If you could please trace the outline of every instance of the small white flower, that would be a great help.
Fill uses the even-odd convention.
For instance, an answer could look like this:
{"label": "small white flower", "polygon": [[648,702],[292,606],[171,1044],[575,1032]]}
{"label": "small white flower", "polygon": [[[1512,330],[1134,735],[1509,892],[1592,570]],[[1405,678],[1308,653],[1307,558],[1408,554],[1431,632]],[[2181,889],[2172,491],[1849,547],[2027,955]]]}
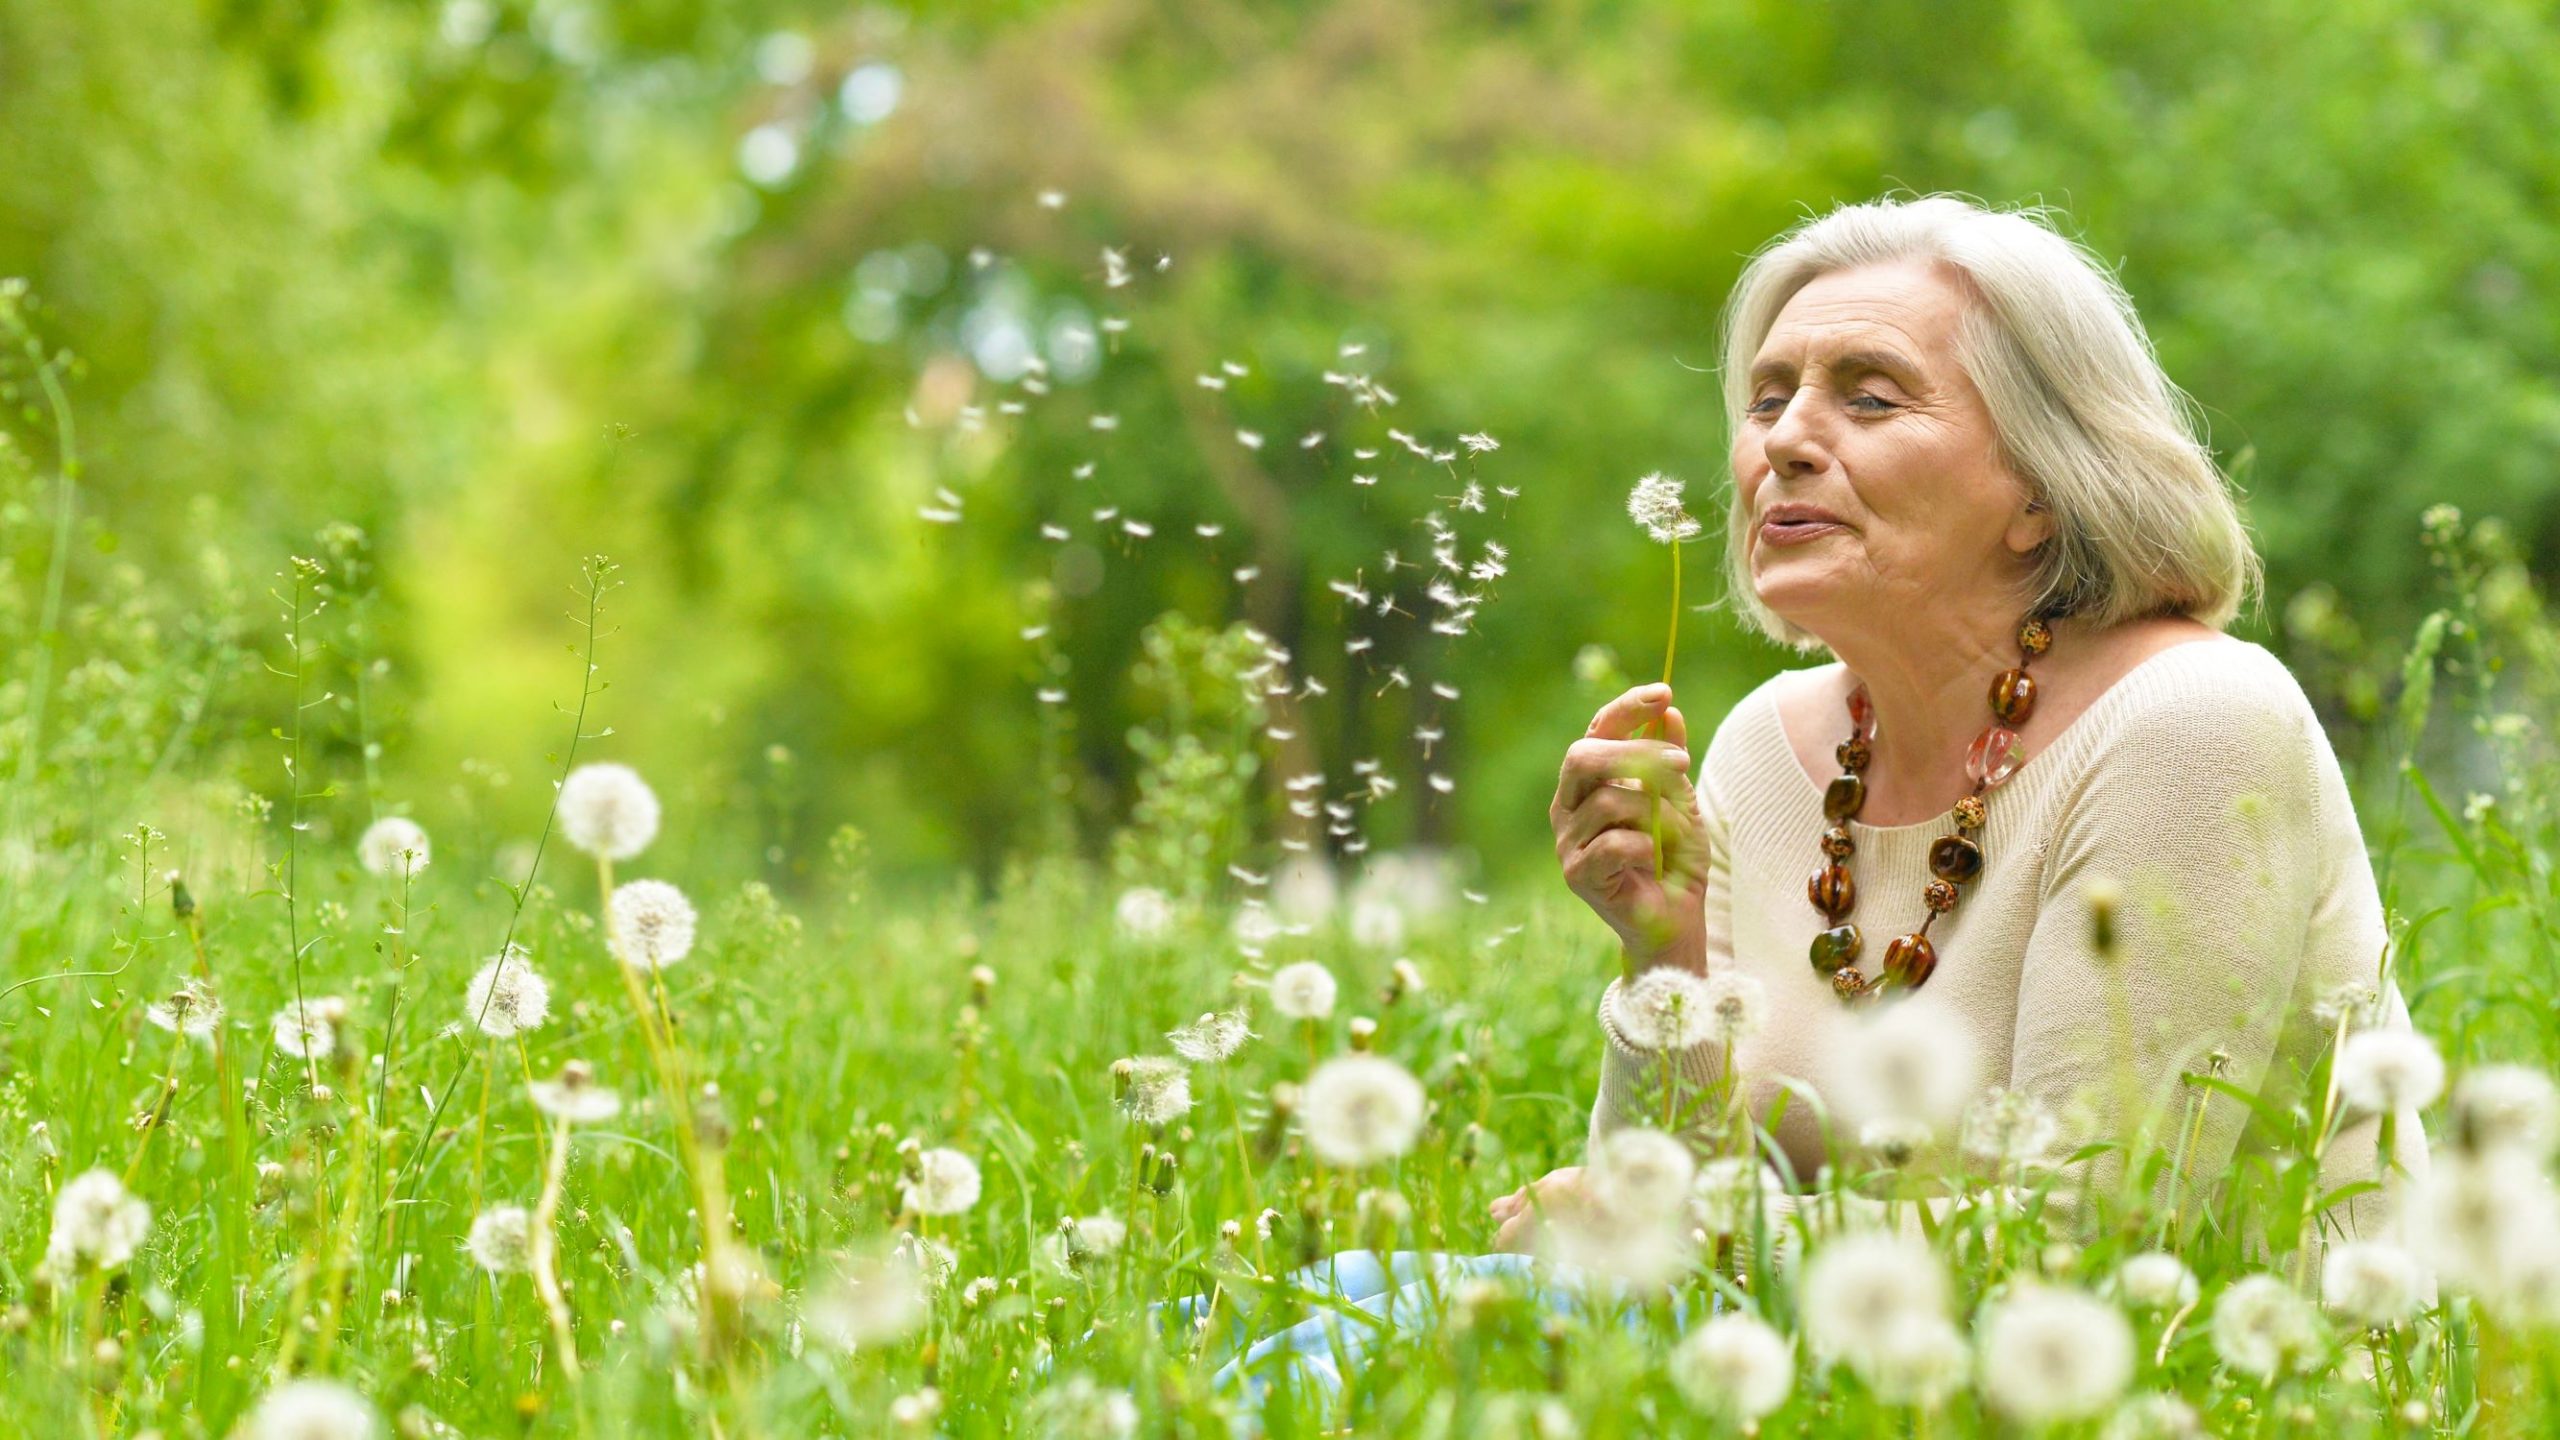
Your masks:
{"label": "small white flower", "polygon": [[2059,1131],[2054,1117],[2031,1093],[2001,1086],[1986,1093],[1967,1112],[1962,1133],[1962,1147],[1968,1155],[1987,1164],[2005,1166],[2029,1163],[2045,1159]]}
{"label": "small white flower", "polygon": [[2556,1096],[2551,1079],[2520,1064],[2491,1064],[2468,1070],[2454,1086],[2451,1103],[2454,1137],[2464,1148],[2478,1152],[2512,1152],[2538,1162],[2551,1153],[2555,1132],[2560,1130],[2560,1096]]}
{"label": "small white flower", "polygon": [[1335,977],[1323,964],[1313,961],[1300,961],[1282,967],[1271,976],[1269,993],[1273,1011],[1287,1019],[1303,1021],[1321,1021],[1330,1017],[1336,1004],[1338,987]]}
{"label": "small white flower", "polygon": [[592,1123],[610,1119],[619,1113],[620,1101],[617,1092],[596,1083],[593,1069],[586,1061],[572,1060],[565,1063],[552,1080],[530,1082],[528,1089],[535,1106],[546,1114],[574,1123]]}
{"label": "small white flower", "polygon": [[1330,1059],[1313,1072],[1300,1090],[1299,1117],[1310,1148],[1326,1163],[1358,1168],[1402,1155],[1417,1141],[1426,1117],[1427,1103],[1422,1085],[1400,1064],[1382,1056],[1355,1053]]}
{"label": "small white flower", "polygon": [[1985,1397],[2008,1414],[2031,1425],[2083,1419],[2103,1411],[2120,1396],[2134,1373],[2134,1344],[2131,1328],[2118,1310],[2076,1290],[2029,1284],[1995,1305],[1981,1324],[1981,1383]]}
{"label": "small white flower", "polygon": [[966,1154],[947,1148],[924,1149],[915,1159],[914,1174],[901,1184],[906,1206],[920,1215],[945,1216],[966,1213],[978,1202],[983,1187],[979,1167]]}
{"label": "small white flower", "polygon": [[1896,1328],[1923,1321],[1943,1321],[1947,1306],[1947,1282],[1942,1262],[1924,1243],[1896,1233],[1852,1232],[1820,1245],[1807,1266],[1800,1287],[1800,1305],[1806,1337],[1818,1355],[1829,1361],[1874,1353]]}
{"label": "small white flower", "polygon": [[694,945],[697,917],[694,907],[676,886],[657,879],[638,879],[616,887],[610,906],[610,933],[615,954],[624,964],[646,971],[660,970],[685,958]]}
{"label": "small white flower", "polygon": [[2362,1325],[2377,1327],[2395,1326],[2415,1314],[2423,1300],[2424,1277],[2416,1259],[2401,1246],[2379,1241],[2343,1241],[2330,1247],[2322,1269],[2322,1300],[2331,1311]]}
{"label": "small white flower", "polygon": [[1132,939],[1150,941],[1160,938],[1170,930],[1175,919],[1172,903],[1162,890],[1142,886],[1123,890],[1115,905],[1115,919],[1120,929]]}
{"label": "small white flower", "polygon": [[1642,1127],[1626,1127],[1608,1133],[1597,1148],[1591,1179],[1593,1195],[1609,1210],[1624,1217],[1665,1218],[1680,1210],[1690,1197],[1697,1174],[1697,1162],[1686,1144],[1663,1131]]}
{"label": "small white flower", "polygon": [[547,982],[532,969],[524,948],[511,943],[505,952],[486,961],[467,987],[463,1013],[465,1020],[491,1039],[508,1039],[540,1027],[548,1020],[550,993]]}
{"label": "small white flower", "polygon": [[1613,989],[1612,1021],[1629,1045],[1656,1053],[1690,1049],[1711,1037],[1715,1023],[1712,994],[1707,981],[1691,971],[1672,965],[1658,965],[1644,971],[1631,982],[1621,980]]}
{"label": "small white flower", "polygon": [[191,979],[172,991],[167,999],[149,1006],[145,1013],[146,1020],[158,1028],[192,1038],[203,1038],[211,1035],[219,1027],[224,1009],[206,984]]}
{"label": "small white flower", "polygon": [[386,817],[371,824],[359,837],[358,852],[361,865],[371,874],[389,877],[412,875],[426,868],[431,857],[427,833],[412,820],[402,817]]}
{"label": "small white flower", "polygon": [[1857,1123],[1886,1117],[1912,1119],[1939,1130],[1955,1121],[1977,1094],[1976,1057],[1965,1022],[1925,990],[1891,1005],[1875,1007],[1859,1022],[1853,1039],[1833,1052],[1825,1094],[1846,1118]]}
{"label": "small white flower", "polygon": [[1685,512],[1682,501],[1684,483],[1654,471],[1640,479],[1631,491],[1628,501],[1628,513],[1655,541],[1668,544],[1691,539],[1703,532],[1700,522]]}
{"label": "small white flower", "polygon": [[2321,1348],[2323,1338],[2316,1311],[2284,1282],[2267,1274],[2244,1276],[2223,1292],[2213,1309],[2210,1329],[2217,1354],[2232,1368],[2265,1380],[2304,1364]]}
{"label": "small white flower", "polygon": [[465,1248],[472,1261],[483,1270],[496,1275],[524,1270],[528,1267],[532,1234],[532,1217],[523,1206],[499,1205],[484,1211],[476,1217],[467,1235]]}
{"label": "small white flower", "polygon": [[1769,1009],[1766,988],[1757,978],[1735,971],[1727,970],[1708,976],[1705,997],[1711,1036],[1729,1046],[1759,1031],[1766,1022]]}
{"label": "small white flower", "polygon": [[130,1194],[116,1173],[100,1167],[86,1172],[65,1183],[56,1196],[46,1256],[51,1265],[65,1275],[82,1262],[104,1271],[128,1265],[148,1233],[151,1215],[150,1204]]}
{"label": "small white flower", "polygon": [[1204,1014],[1191,1024],[1169,1032],[1166,1037],[1178,1055],[1196,1064],[1219,1063],[1231,1058],[1252,1035],[1245,1016],[1241,1011]]}
{"label": "small white flower", "polygon": [[2376,1029],[2353,1032],[2337,1052],[2336,1079],[2341,1094],[2357,1110],[2366,1113],[2389,1113],[2405,1108],[2424,1108],[2440,1094],[2444,1083],[2444,1066],[2432,1042],[2414,1030]]}
{"label": "small white flower", "polygon": [[608,860],[625,860],[636,856],[655,838],[661,817],[658,799],[635,770],[615,762],[579,766],[563,781],[558,797],[558,816],[565,838],[579,850]]}
{"label": "small white flower", "polygon": [[2117,1269],[2114,1289],[2127,1306],[2153,1311],[2174,1310],[2197,1298],[2199,1286],[2195,1275],[2177,1254],[2155,1251],[2133,1255]]}
{"label": "small white flower", "polygon": [[1139,1057],[1119,1062],[1114,1068],[1121,1109],[1136,1123],[1152,1126],[1166,1125],[1190,1111],[1193,1101],[1188,1072],[1178,1061],[1168,1057]]}
{"label": "small white flower", "polygon": [[1777,1409],[1790,1395],[1795,1377],[1792,1348],[1783,1335],[1759,1320],[1742,1314],[1725,1314],[1707,1321],[1682,1340],[1670,1357],[1668,1368],[1673,1385],[1694,1405],[1734,1425],[1749,1425]]}
{"label": "small white flower", "polygon": [[321,1060],[329,1058],[338,1048],[339,1032],[350,1010],[342,996],[309,997],[298,1005],[290,1002],[272,1018],[271,1031],[275,1047],[295,1059]]}
{"label": "small white flower", "polygon": [[306,1378],[285,1382],[268,1391],[245,1422],[246,1440],[370,1440],[376,1433],[376,1416],[370,1403],[354,1390],[332,1381]]}

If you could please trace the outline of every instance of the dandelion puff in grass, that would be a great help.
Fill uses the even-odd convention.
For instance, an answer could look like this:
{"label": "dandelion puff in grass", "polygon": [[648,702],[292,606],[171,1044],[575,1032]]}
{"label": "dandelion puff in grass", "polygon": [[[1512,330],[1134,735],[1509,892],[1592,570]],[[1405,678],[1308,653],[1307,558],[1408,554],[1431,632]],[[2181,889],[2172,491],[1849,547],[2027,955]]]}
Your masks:
{"label": "dandelion puff in grass", "polygon": [[615,954],[625,964],[644,971],[660,970],[685,958],[694,946],[698,914],[678,887],[658,879],[637,879],[616,887],[610,904],[611,934]]}
{"label": "dandelion puff in grass", "polygon": [[1943,1316],[1912,1314],[1882,1328],[1871,1347],[1845,1358],[1850,1368],[1887,1404],[1934,1408],[1964,1387],[1972,1359],[1962,1334]]}
{"label": "dandelion puff in grass", "polygon": [[317,1061],[328,1059],[337,1049],[339,1028],[348,1013],[348,1004],[341,996],[309,997],[301,1002],[289,1002],[272,1017],[271,1031],[275,1048],[294,1058]]}
{"label": "dandelion puff in grass", "polygon": [[917,1328],[926,1317],[928,1289],[922,1270],[912,1255],[895,1251],[858,1257],[836,1268],[805,1300],[801,1313],[808,1331],[833,1348],[846,1352],[896,1341]]}
{"label": "dandelion puff in grass", "polygon": [[506,950],[486,961],[468,985],[464,1003],[464,1018],[489,1038],[505,1040],[541,1027],[549,1017],[550,991],[547,982],[531,968],[526,950],[511,943]]}
{"label": "dandelion puff in grass", "polygon": [[1766,986],[1756,978],[1736,971],[1722,971],[1707,978],[1704,996],[1711,1036],[1729,1047],[1758,1032],[1766,1022],[1769,1007]]}
{"label": "dandelion puff in grass", "polygon": [[1042,1254],[1054,1270],[1071,1279],[1089,1279],[1096,1263],[1119,1250],[1127,1239],[1127,1226],[1116,1217],[1106,1213],[1082,1217],[1062,1217],[1056,1230],[1043,1241]]}
{"label": "dandelion puff in grass", "polygon": [[1979,1325],[1982,1394],[1997,1408],[2032,1426],[2095,1416],[2116,1401],[2132,1378],[2135,1361],[2133,1334],[2121,1311],[2075,1289],[2027,1284],[1996,1304]]}
{"label": "dandelion puff in grass", "polygon": [[2214,1304],[2210,1325],[2213,1346],[2226,1365],[2264,1381],[2301,1366],[2321,1348],[2324,1339],[2317,1314],[2288,1284],[2268,1274],[2241,1277],[2227,1288]]}
{"label": "dandelion puff in grass", "polygon": [[2380,1241],[2343,1241],[2330,1247],[2322,1267],[2322,1301],[2330,1311],[2365,1327],[2391,1327],[2413,1317],[2423,1301],[2424,1277],[2416,1258],[2402,1246]]}
{"label": "dandelion puff in grass", "polygon": [[1922,1155],[1936,1138],[1929,1126],[1913,1118],[1889,1116],[1867,1121],[1858,1130],[1858,1141],[1861,1148],[1881,1166],[1897,1170],[1905,1168]]}
{"label": "dandelion puff in grass", "polygon": [[1688,540],[1702,533],[1701,523],[1686,513],[1683,504],[1684,482],[1653,471],[1641,478],[1631,490],[1628,500],[1628,514],[1656,542],[1668,544]]}
{"label": "dandelion puff in grass", "polygon": [[2549,1077],[2522,1065],[2494,1064],[2470,1069],[2454,1086],[2451,1099],[2452,1131],[2458,1146],[2477,1153],[2511,1152],[2538,1162],[2551,1153],[2555,1132],[2560,1132],[2560,1100]]}
{"label": "dandelion puff in grass", "polygon": [[659,799],[635,770],[617,763],[597,763],[576,767],[563,782],[558,796],[558,816],[564,837],[579,850],[606,860],[627,860],[641,853],[653,840],[661,823]]}
{"label": "dandelion puff in grass", "polygon": [[486,1209],[474,1219],[465,1241],[465,1251],[475,1265],[493,1275],[525,1271],[529,1266],[532,1235],[532,1216],[523,1206],[501,1205]]}
{"label": "dandelion puff in grass", "polygon": [[1702,1043],[1714,1033],[1713,996],[1707,981],[1689,970],[1666,964],[1648,969],[1631,982],[1623,982],[1614,989],[1613,1019],[1620,1034],[1633,1047],[1658,1053],[1685,1050]]}
{"label": "dandelion puff in grass", "polygon": [[412,875],[426,868],[430,860],[430,848],[427,833],[417,823],[404,817],[386,817],[371,824],[360,836],[357,847],[359,860],[365,870],[376,876],[389,877]]}
{"label": "dandelion puff in grass", "polygon": [[101,1167],[86,1172],[65,1183],[56,1196],[47,1254],[59,1269],[83,1263],[105,1271],[128,1265],[148,1234],[152,1210],[147,1202],[129,1193],[119,1175]]}
{"label": "dandelion puff in grass", "polygon": [[915,1157],[913,1172],[901,1185],[906,1206],[920,1215],[945,1216],[966,1213],[978,1202],[983,1187],[979,1168],[969,1156],[947,1147],[924,1150]]}
{"label": "dandelion puff in grass", "polygon": [[2122,1263],[2113,1279],[2113,1291],[2126,1305],[2145,1311],[2171,1311],[2195,1300],[2199,1292],[2198,1278],[2179,1256],[2169,1252],[2157,1251],[2136,1254]]}
{"label": "dandelion puff in grass", "polygon": [[1825,1092],[1848,1120],[1859,1123],[1885,1117],[1913,1119],[1941,1130],[1957,1119],[1977,1094],[1977,1058],[1965,1025],[1939,1000],[1924,991],[1891,1005],[1873,1008],[1859,1020],[1852,1038],[1833,1052]]}
{"label": "dandelion puff in grass", "polygon": [[2404,1236],[2447,1282],[2505,1310],[2517,1279],[2560,1262],[2560,1193],[2537,1159],[2514,1151],[2473,1152],[2450,1148],[2432,1161],[2429,1174],[2413,1190],[2401,1223]]}
{"label": "dandelion puff in grass", "polygon": [[1180,1062],[1167,1057],[1136,1057],[1118,1062],[1113,1068],[1119,1106],[1133,1122],[1159,1127],[1180,1118],[1192,1108],[1193,1100],[1188,1072]]}
{"label": "dandelion puff in grass", "polygon": [[1816,1354],[1830,1361],[1874,1351],[1894,1327],[1923,1320],[1943,1320],[1949,1291],[1942,1262],[1923,1242],[1894,1233],[1852,1233],[1829,1241],[1816,1250],[1804,1273],[1798,1294],[1805,1333]]}
{"label": "dandelion puff in grass", "polygon": [[2334,1067],[2340,1093],[2355,1110],[2365,1113],[2390,1113],[2405,1108],[2424,1108],[2442,1092],[2445,1069],[2433,1043],[2415,1030],[2376,1029],[2353,1032],[2339,1049]]}
{"label": "dandelion puff in grass", "polygon": [[1324,1021],[1332,1015],[1338,996],[1338,984],[1331,971],[1318,961],[1299,961],[1282,967],[1272,975],[1268,988],[1272,1010],[1286,1019],[1307,1022]]}
{"label": "dandelion puff in grass", "polygon": [[1645,1127],[1626,1127],[1608,1133],[1598,1147],[1591,1179],[1596,1198],[1610,1211],[1629,1217],[1666,1218],[1678,1212],[1690,1198],[1697,1175],[1697,1162],[1686,1144],[1665,1132]]}
{"label": "dandelion puff in grass", "polygon": [[2026,1164],[2044,1158],[2058,1135],[2058,1124],[2051,1113],[2032,1093],[2002,1086],[1985,1093],[1967,1112],[1962,1131],[1962,1147],[1969,1156],[1989,1164],[2004,1166]]}
{"label": "dandelion puff in grass", "polygon": [[194,979],[180,985],[164,1000],[147,1007],[145,1017],[148,1022],[166,1031],[190,1038],[206,1038],[215,1032],[224,1014],[223,1008],[207,986]]}
{"label": "dandelion puff in grass", "polygon": [[620,1099],[615,1091],[597,1083],[592,1065],[582,1060],[566,1061],[553,1079],[529,1082],[528,1090],[533,1102],[544,1114],[573,1123],[593,1123],[611,1119],[620,1112]]}
{"label": "dandelion puff in grass", "polygon": [[248,1418],[243,1432],[247,1440],[371,1440],[377,1432],[376,1414],[367,1399],[348,1387],[333,1381],[306,1378],[285,1382],[266,1392]]}
{"label": "dandelion puff in grass", "polygon": [[1298,1116],[1309,1145],[1324,1162],[1354,1168],[1396,1158],[1409,1150],[1419,1137],[1428,1110],[1423,1086],[1400,1064],[1382,1056],[1356,1053],[1332,1058],[1316,1068],[1301,1088]]}
{"label": "dandelion puff in grass", "polygon": [[1195,1022],[1167,1033],[1166,1038],[1180,1057],[1196,1064],[1219,1063],[1231,1058],[1252,1035],[1242,1011],[1203,1014]]}
{"label": "dandelion puff in grass", "polygon": [[2180,1397],[2165,1393],[2151,1393],[2134,1397],[2118,1407],[2110,1416],[2100,1432],[2101,1440],[2201,1440],[2205,1433],[2194,1409]]}
{"label": "dandelion puff in grass", "polygon": [[1752,1156],[1719,1156],[1699,1165],[1693,1187],[1695,1217],[1704,1228],[1719,1236],[1751,1232],[1757,1215],[1765,1214],[1785,1191],[1784,1182],[1767,1166]]}
{"label": "dandelion puff in grass", "polygon": [[1728,1313],[1709,1320],[1685,1337],[1672,1353],[1667,1367],[1673,1384],[1694,1406],[1736,1425],[1749,1425],[1777,1409],[1791,1393],[1794,1381],[1793,1347],[1778,1331],[1752,1316]]}
{"label": "dandelion puff in grass", "polygon": [[1172,903],[1162,890],[1142,886],[1128,889],[1121,893],[1115,904],[1115,921],[1123,933],[1138,941],[1152,941],[1163,937],[1173,927],[1174,915]]}
{"label": "dandelion puff in grass", "polygon": [[1100,1386],[1089,1377],[1079,1373],[1031,1398],[1026,1415],[1029,1433],[1041,1440],[1125,1440],[1136,1433],[1140,1415],[1133,1397],[1126,1391]]}

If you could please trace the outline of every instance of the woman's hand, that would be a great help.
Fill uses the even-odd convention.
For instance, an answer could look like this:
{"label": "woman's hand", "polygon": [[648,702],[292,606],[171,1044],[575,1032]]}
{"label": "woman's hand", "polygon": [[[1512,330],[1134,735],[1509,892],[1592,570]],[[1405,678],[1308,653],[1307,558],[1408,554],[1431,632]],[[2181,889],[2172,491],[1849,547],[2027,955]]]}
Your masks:
{"label": "woman's hand", "polygon": [[1535,1243],[1538,1229],[1543,1220],[1580,1215],[1592,1205],[1583,1183],[1583,1167],[1565,1167],[1490,1203],[1489,1214],[1499,1227],[1492,1247],[1496,1252],[1527,1253]]}
{"label": "woman's hand", "polygon": [[[1600,709],[1585,735],[1566,752],[1550,815],[1561,866],[1569,887],[1617,933],[1631,962],[1640,965],[1678,957],[1702,946],[1706,867],[1703,827],[1688,774],[1687,727],[1667,685],[1651,684],[1629,690]],[[1662,869],[1656,871],[1655,830],[1659,826]],[[1648,725],[1662,738],[1631,738]]]}

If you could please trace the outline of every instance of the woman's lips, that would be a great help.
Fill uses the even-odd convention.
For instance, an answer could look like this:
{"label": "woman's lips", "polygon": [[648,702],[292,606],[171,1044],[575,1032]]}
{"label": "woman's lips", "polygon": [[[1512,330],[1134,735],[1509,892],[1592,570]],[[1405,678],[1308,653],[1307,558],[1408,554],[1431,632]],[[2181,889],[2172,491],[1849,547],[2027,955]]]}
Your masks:
{"label": "woman's lips", "polygon": [[1758,532],[1760,541],[1765,544],[1781,546],[1807,543],[1832,534],[1845,532],[1846,527],[1836,522],[1808,520],[1773,520],[1762,522]]}

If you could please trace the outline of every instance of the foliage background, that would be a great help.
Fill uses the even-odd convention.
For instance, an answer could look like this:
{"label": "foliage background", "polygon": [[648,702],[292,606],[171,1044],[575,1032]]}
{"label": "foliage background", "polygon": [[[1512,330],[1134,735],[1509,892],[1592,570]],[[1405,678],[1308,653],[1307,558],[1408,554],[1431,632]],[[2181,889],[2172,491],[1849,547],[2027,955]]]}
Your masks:
{"label": "foliage background", "polygon": [[[2547,577],[2560,553],[2560,230],[2560,35],[2536,0],[1839,3],[937,3],[932,6],[352,0],[0,0],[0,271],[32,281],[45,336],[81,354],[82,549],[68,576],[75,613],[150,587],[193,597],[141,665],[218,660],[191,724],[261,736],[284,704],[260,582],[294,554],[339,556],[315,773],[365,776],[370,797],[426,820],[539,816],[579,556],[606,551],[624,564],[607,651],[609,752],[658,777],[694,863],[805,887],[847,823],[907,882],[991,868],[1038,835],[1046,773],[1091,842],[1131,798],[1139,632],[1162,611],[1252,622],[1335,673],[1345,627],[1322,587],[1412,536],[1425,482],[1372,504],[1337,463],[1226,443],[1238,424],[1289,437],[1344,418],[1319,373],[1351,342],[1403,402],[1383,418],[1429,437],[1492,432],[1512,572],[1468,641],[1390,657],[1465,694],[1432,763],[1413,753],[1413,712],[1350,677],[1303,717],[1326,767],[1381,753],[1409,781],[1376,838],[1453,844],[1525,879],[1547,862],[1539,815],[1555,757],[1608,679],[1574,669],[1583,645],[1608,643],[1635,675],[1655,664],[1662,558],[1616,512],[1626,484],[1658,467],[1710,489],[1723,469],[1712,324],[1743,256],[1801,215],[1898,186],[2054,204],[2125,275],[2172,375],[2207,405],[2269,559],[2271,604],[2244,627],[2296,661],[2349,751],[2382,697],[2341,684],[2425,608],[2415,516],[2441,499],[2505,518],[2525,566]],[[1000,395],[968,366],[971,337],[1102,311],[1105,244],[1135,257],[1127,343],[1051,408],[1125,417],[1110,438],[1038,417],[962,435],[948,411]],[[1706,614],[1688,629],[1681,680],[1692,716],[1712,716],[1785,657]],[[1146,546],[1048,545],[1037,524],[1115,502],[1159,526]],[[8,499],[6,563],[40,569],[49,517],[30,468]],[[940,486],[966,497],[962,526],[919,521]],[[1229,357],[1252,373],[1216,395],[1189,379]],[[242,754],[242,784],[278,793],[271,757]],[[1247,601],[1225,575],[1249,551],[1265,573]],[[348,805],[314,822],[343,839],[366,816]],[[1057,670],[1019,632],[1048,617]],[[1412,783],[1426,767],[1462,777],[1445,798]],[[1063,679],[1070,703],[1051,716],[1032,692]]]}

